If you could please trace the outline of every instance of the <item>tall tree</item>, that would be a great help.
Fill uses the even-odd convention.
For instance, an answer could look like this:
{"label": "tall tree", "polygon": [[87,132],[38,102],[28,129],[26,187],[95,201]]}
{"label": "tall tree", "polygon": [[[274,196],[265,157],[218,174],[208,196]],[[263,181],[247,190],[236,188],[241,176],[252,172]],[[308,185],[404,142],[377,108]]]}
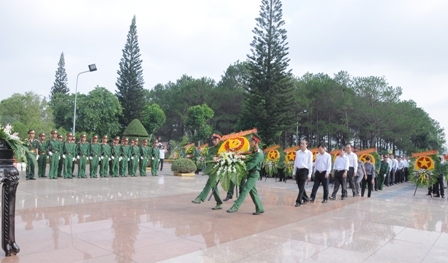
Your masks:
{"label": "tall tree", "polygon": [[59,93],[62,94],[68,94],[69,92],[67,75],[65,69],[65,61],[64,54],[62,51],[58,64],[58,68],[56,72],[54,84],[53,85],[50,92],[50,101],[52,101],[54,96]]}
{"label": "tall tree", "polygon": [[291,71],[287,69],[289,65],[286,30],[283,28],[285,23],[282,17],[282,5],[280,0],[262,0],[260,8],[259,16],[256,20],[256,27],[252,31],[255,35],[251,44],[251,50],[252,54],[248,56],[248,64],[249,72],[247,92],[238,127],[242,129],[257,127],[262,138],[269,144],[278,142],[283,129],[293,126],[295,122],[294,118],[290,118],[291,107],[293,104],[293,98],[292,94],[293,90]]}
{"label": "tall tree", "polygon": [[118,78],[116,84],[117,88],[116,95],[123,109],[123,115],[120,121],[122,128],[126,127],[133,119],[141,119],[141,114],[145,107],[145,92],[143,87],[144,83],[142,65],[142,61],[140,57],[140,51],[138,42],[136,21],[136,17],[134,15],[127,37],[127,41],[123,50],[122,49],[123,55],[119,63]]}
{"label": "tall tree", "polygon": [[212,127],[206,123],[214,116],[214,112],[208,105],[204,103],[205,104],[192,106],[188,108],[187,113],[187,118],[185,123],[190,132],[193,141],[197,142],[198,141],[205,140],[211,135],[212,131]]}

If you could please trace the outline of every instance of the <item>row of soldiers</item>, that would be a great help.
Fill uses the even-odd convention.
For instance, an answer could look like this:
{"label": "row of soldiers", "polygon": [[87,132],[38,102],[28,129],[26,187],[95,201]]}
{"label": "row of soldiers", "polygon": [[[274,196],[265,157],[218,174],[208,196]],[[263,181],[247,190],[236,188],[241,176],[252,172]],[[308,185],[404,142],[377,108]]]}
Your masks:
{"label": "row of soldiers", "polygon": [[86,178],[86,170],[87,162],[90,162],[89,171],[90,178],[97,178],[99,173],[100,177],[137,176],[137,168],[141,176],[146,176],[146,167],[151,163],[151,175],[157,176],[160,154],[157,139],[152,147],[148,147],[148,140],[143,140],[140,146],[137,139],[131,140],[127,138],[123,138],[120,144],[120,137],[115,137],[111,144],[108,141],[108,135],[102,136],[102,142],[99,144],[97,135],[93,136],[90,144],[86,139],[86,134],[82,134],[78,143],[75,143],[75,137],[70,133],[66,134],[65,142],[55,129],[51,133],[51,138],[46,141],[44,133],[39,134],[39,140],[35,139],[35,131],[31,129],[28,133],[30,137],[24,141],[28,150],[26,154],[27,159],[26,180],[35,180],[35,168],[37,163],[38,177],[46,177],[46,171],[47,159],[49,159],[50,169],[48,176],[51,179],[57,179],[57,177],[63,177],[69,179],[74,177],[75,164],[78,163],[78,178]]}

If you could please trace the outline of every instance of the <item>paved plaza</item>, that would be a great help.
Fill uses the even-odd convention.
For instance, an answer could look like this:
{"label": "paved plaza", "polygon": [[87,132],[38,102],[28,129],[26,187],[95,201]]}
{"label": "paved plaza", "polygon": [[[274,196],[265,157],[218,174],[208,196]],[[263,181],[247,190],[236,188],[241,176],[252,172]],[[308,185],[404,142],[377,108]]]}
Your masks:
{"label": "paved plaza", "polygon": [[[94,262],[102,263],[149,262],[345,262],[448,262],[448,204],[446,199],[426,197],[427,189],[417,189],[417,195],[413,196],[415,188],[412,183],[400,184],[372,194],[372,198],[350,197],[341,202],[339,192],[337,200],[322,204],[322,186],[319,190],[315,203],[294,207],[298,191],[293,179],[284,184],[271,178],[257,182],[257,187],[266,212],[257,216],[251,214],[256,210],[249,196],[236,214],[225,213],[235,199],[225,202],[223,210],[213,211],[214,200],[197,205],[190,202],[200,193],[208,177],[198,175],[193,178],[173,177],[168,163],[158,177],[130,177],[87,179],[62,179],[52,180],[39,178],[35,181],[27,181],[23,171],[18,189],[16,205],[16,240],[22,251],[16,256],[3,258],[2,262],[43,262],[47,263]],[[306,187],[309,195],[312,185],[311,181]],[[225,193],[220,186],[220,195],[225,198]]]}

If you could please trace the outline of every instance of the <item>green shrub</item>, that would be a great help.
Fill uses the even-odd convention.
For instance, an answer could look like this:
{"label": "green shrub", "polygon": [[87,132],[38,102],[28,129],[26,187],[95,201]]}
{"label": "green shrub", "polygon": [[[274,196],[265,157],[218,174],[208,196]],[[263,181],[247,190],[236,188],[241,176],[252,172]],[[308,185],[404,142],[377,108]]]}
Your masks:
{"label": "green shrub", "polygon": [[191,173],[195,171],[196,171],[196,166],[194,162],[192,160],[184,158],[179,158],[174,161],[171,166],[171,170],[174,172],[185,173]]}

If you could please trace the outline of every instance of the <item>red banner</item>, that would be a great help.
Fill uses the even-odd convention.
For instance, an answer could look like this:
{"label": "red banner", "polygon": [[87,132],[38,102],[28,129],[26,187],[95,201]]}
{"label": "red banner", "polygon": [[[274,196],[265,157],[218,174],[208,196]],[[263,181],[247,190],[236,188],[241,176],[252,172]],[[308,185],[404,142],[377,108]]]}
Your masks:
{"label": "red banner", "polygon": [[437,150],[431,150],[433,151],[429,151],[417,153],[413,153],[411,157],[415,158],[416,157],[424,156],[428,156],[437,154]]}
{"label": "red banner", "polygon": [[255,133],[257,132],[257,128],[255,128],[250,130],[244,131],[242,131],[237,133],[233,133],[226,135],[222,136],[221,141],[223,141],[231,138],[242,137],[250,134]]}

